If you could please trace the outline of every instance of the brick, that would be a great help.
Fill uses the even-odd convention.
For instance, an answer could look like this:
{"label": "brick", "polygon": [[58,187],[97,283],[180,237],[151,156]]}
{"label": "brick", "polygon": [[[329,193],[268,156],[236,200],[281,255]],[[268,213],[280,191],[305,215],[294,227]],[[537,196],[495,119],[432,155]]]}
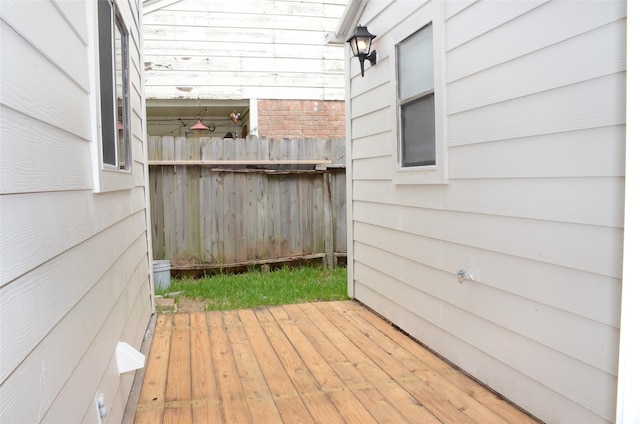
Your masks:
{"label": "brick", "polygon": [[340,138],[344,137],[345,129],[344,101],[292,100],[268,99],[258,101],[259,119],[258,125],[260,134],[272,138],[299,138],[303,136],[307,138]]}

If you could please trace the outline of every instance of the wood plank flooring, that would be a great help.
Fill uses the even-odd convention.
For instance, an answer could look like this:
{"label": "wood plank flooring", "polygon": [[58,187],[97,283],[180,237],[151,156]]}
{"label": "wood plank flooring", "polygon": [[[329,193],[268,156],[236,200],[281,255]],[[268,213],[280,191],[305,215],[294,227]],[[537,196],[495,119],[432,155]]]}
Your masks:
{"label": "wood plank flooring", "polygon": [[149,354],[135,419],[135,423],[415,423],[536,423],[538,422],[449,365],[358,303],[347,301],[280,306],[251,310],[159,315]]}

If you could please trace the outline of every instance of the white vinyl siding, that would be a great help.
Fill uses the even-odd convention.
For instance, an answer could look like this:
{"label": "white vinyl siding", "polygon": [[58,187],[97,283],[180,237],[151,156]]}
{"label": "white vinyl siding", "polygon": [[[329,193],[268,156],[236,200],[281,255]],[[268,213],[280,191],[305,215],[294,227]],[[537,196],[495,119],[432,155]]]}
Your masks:
{"label": "white vinyl siding", "polygon": [[[360,78],[356,61],[351,60],[349,85],[350,99],[350,207],[353,261],[351,293],[428,346],[546,422],[613,422],[615,417],[623,237],[625,128],[625,2],[571,2],[557,1],[497,2],[480,0],[467,2],[444,2],[444,23],[440,29],[434,25],[434,38],[444,35],[444,50],[437,58],[444,61],[444,118],[448,164],[446,185],[398,184],[398,166],[394,125],[395,106],[394,45],[429,22],[434,13],[425,12],[434,2],[369,2],[357,22],[377,35],[374,45],[379,55],[378,64]],[[456,271],[467,269],[474,281],[457,282]]]}
{"label": "white vinyl siding", "polygon": [[1,1],[0,6],[0,27],[2,42],[0,117],[0,345],[0,423],[36,423],[40,422],[97,423],[94,397],[99,389],[106,396],[109,422],[120,422],[134,374],[118,375],[115,363],[115,347],[120,340],[139,348],[152,311],[145,178],[144,167],[146,150],[138,28],[139,18],[136,2],[117,1],[130,34],[131,118],[132,164],[129,176],[131,189],[96,193],[94,182],[95,170],[101,168],[94,151],[99,144],[99,132],[94,115],[98,103],[97,90],[99,86],[92,68],[97,38],[97,1],[64,1],[37,2]]}

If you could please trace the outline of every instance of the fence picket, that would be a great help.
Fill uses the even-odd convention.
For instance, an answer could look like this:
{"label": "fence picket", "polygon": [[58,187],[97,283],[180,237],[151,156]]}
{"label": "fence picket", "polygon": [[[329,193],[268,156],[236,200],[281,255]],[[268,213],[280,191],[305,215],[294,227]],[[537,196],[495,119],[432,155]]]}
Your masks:
{"label": "fence picket", "polygon": [[[335,263],[335,257],[346,254],[346,179],[344,165],[344,140],[250,138],[244,139],[149,137],[149,143],[150,175],[152,230],[154,259],[170,259],[173,267],[200,269],[223,267],[241,264],[279,262],[302,257],[325,257],[324,262],[329,266]],[[174,160],[201,161],[265,161],[252,165],[227,164],[206,166],[195,163],[171,165],[162,162]],[[315,169],[311,164],[269,164],[271,160],[318,161],[329,159],[333,166]]]}

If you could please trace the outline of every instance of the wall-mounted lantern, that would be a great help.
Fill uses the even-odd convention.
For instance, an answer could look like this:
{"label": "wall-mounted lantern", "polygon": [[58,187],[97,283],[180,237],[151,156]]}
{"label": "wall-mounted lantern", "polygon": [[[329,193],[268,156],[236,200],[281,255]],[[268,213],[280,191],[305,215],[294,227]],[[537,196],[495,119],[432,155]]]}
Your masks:
{"label": "wall-mounted lantern", "polygon": [[365,59],[370,61],[372,67],[377,63],[377,51],[371,51],[371,44],[376,35],[371,34],[368,30],[366,26],[362,26],[358,25],[354,31],[353,36],[346,41],[350,43],[354,56],[359,58],[361,69],[361,76],[364,77],[364,63]]}

